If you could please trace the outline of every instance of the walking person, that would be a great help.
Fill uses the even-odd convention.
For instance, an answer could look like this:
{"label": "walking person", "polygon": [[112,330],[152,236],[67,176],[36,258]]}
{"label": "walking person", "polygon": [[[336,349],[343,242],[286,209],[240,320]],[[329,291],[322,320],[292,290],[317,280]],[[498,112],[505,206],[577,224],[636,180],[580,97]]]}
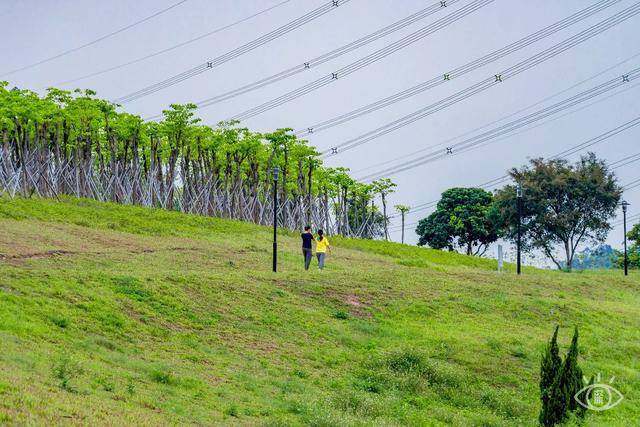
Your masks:
{"label": "walking person", "polygon": [[302,241],[302,251],[304,260],[304,264],[305,270],[308,270],[311,262],[312,256],[312,247],[313,235],[311,231],[311,226],[305,226],[304,231],[301,235]]}
{"label": "walking person", "polygon": [[325,235],[322,229],[317,231],[318,236],[316,240],[316,253],[318,261],[319,269],[322,270],[324,269],[325,260],[327,252],[330,251],[330,246],[329,241]]}

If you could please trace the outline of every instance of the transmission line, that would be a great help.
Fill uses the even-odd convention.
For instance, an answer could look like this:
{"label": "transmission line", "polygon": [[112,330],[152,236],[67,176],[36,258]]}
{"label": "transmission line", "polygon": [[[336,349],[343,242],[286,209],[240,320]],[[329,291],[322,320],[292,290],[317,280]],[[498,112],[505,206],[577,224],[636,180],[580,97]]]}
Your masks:
{"label": "transmission line", "polygon": [[[300,73],[304,72],[336,58],[356,50],[368,44],[378,40],[390,34],[406,27],[444,9],[445,7],[441,1],[437,2],[427,7],[404,18],[356,40],[338,48],[312,59],[307,60],[300,64],[289,68],[267,77],[231,90],[205,99],[195,103],[197,107],[201,109],[258,89],[262,88]],[[153,120],[162,117],[162,113],[146,119]],[[445,5],[449,5],[460,0],[455,0]]]}
{"label": "transmission line", "polygon": [[78,77],[52,84],[52,86],[64,85],[100,75],[126,67],[146,60],[151,58],[174,50],[200,40],[238,25],[268,12],[291,1],[292,0],[284,0],[274,5],[259,11],[234,22],[215,29],[180,43],[129,61]]}
{"label": "transmission line", "polygon": [[439,159],[467,150],[472,147],[478,146],[488,141],[507,134],[572,107],[626,84],[632,79],[640,76],[640,67],[621,77],[613,79],[542,109],[523,117],[478,135],[472,137],[453,145],[445,152],[430,153],[398,166],[388,168],[365,177],[362,179],[370,179],[382,175],[386,176],[408,170]]}
{"label": "transmission line", "polygon": [[133,23],[88,42],[76,47],[72,48],[30,64],[21,67],[2,74],[2,76],[6,76],[14,74],[18,72],[26,70],[48,62],[77,51],[96,44],[102,41],[152,19],[184,3],[189,0],[181,0],[155,13]]}
{"label": "transmission line", "polygon": [[633,180],[635,181],[630,182],[624,186],[623,185],[623,190],[626,191],[637,187],[640,186],[640,179]]}
{"label": "transmission line", "polygon": [[[323,157],[337,154],[356,147],[378,138],[414,122],[466,99],[478,93],[482,92],[546,61],[599,34],[640,13],[640,2],[569,38],[515,65],[450,96],[419,110],[357,137],[344,142],[323,152]],[[625,83],[629,81],[629,76],[625,75],[620,83]]]}
{"label": "transmission line", "polygon": [[126,103],[143,97],[174,85],[197,75],[201,74],[270,42],[332,11],[338,7],[350,1],[351,0],[332,0],[319,7],[266,34],[224,54],[203,63],[190,69],[159,82],[129,94],[113,100],[116,103]]}
{"label": "transmission line", "polygon": [[360,117],[409,98],[443,84],[495,61],[524,48],[587,18],[618,2],[620,0],[603,0],[596,3],[536,32],[493,52],[452,70],[447,71],[417,85],[372,103],[324,121],[307,126],[295,132],[295,136],[303,136],[313,133],[317,133]]}
{"label": "transmission line", "polygon": [[[639,219],[640,221],[640,213],[629,216],[627,216],[627,221],[632,223],[637,219]],[[612,223],[611,225],[612,227],[616,227],[621,225],[624,223],[624,219],[619,219],[619,220]]]}
{"label": "transmission line", "polygon": [[[242,121],[262,113],[321,88],[349,75],[382,59],[424,38],[476,11],[495,0],[474,0],[469,4],[430,24],[354,62],[323,77],[255,107],[228,118]],[[454,1],[447,1],[447,6]]]}
{"label": "transmission line", "polygon": [[[574,154],[580,151],[602,142],[606,141],[615,136],[640,124],[640,116],[639,116],[599,135],[586,141],[571,147],[550,157],[550,159],[565,159]],[[613,170],[617,169],[640,159],[640,152],[614,162],[609,165]],[[475,186],[479,188],[491,188],[512,178],[508,175],[505,175]],[[435,200],[417,205],[411,208],[411,213],[422,211],[436,206],[439,200]],[[387,217],[391,220],[399,215],[394,215]]]}
{"label": "transmission line", "polygon": [[[467,131],[454,137],[449,138],[439,143],[431,145],[398,157],[367,166],[356,171],[357,172],[363,172],[381,166],[408,158],[414,158],[418,154],[427,151],[432,151],[435,147],[448,146],[452,142],[466,136],[487,128],[517,115],[569,91],[610,71],[640,56],[639,52],[589,77],[562,90],[517,110],[502,117]],[[549,122],[566,116],[582,110],[582,109],[603,101],[623,91],[633,88],[634,84],[632,87],[628,87],[619,92],[614,93],[606,97],[553,119],[544,122],[540,124],[509,135],[509,138],[531,130]]]}
{"label": "transmission line", "polygon": [[610,164],[609,166],[616,168],[616,169],[622,167],[626,166],[640,160],[640,152],[626,157]]}

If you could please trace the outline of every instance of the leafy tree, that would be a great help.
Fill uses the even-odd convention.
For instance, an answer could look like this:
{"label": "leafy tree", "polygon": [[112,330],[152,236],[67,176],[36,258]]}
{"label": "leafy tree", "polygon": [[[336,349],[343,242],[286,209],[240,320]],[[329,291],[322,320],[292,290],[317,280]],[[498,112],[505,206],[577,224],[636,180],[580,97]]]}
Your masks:
{"label": "leafy tree", "polygon": [[627,237],[630,240],[636,244],[640,244],[640,223],[637,224],[636,224],[632,227],[631,231],[628,232]]}
{"label": "leafy tree", "polygon": [[[632,269],[636,269],[640,268],[640,244],[634,244],[629,245],[627,252],[628,262],[628,268]],[[624,268],[624,252],[620,250],[614,250],[615,266],[620,269]]]}
{"label": "leafy tree", "polygon": [[388,219],[386,205],[386,197],[390,194],[394,192],[397,185],[387,178],[382,178],[372,183],[374,190],[374,192],[380,194],[383,208],[384,226],[384,234],[387,241],[389,240],[388,227]]}
{"label": "leafy tree", "polygon": [[[627,232],[627,237],[630,242],[627,252],[628,264],[628,268],[636,269],[640,269],[640,223],[632,227],[631,231]],[[624,252],[616,250],[615,253],[615,263],[618,268],[624,268]]]}
{"label": "leafy tree", "polygon": [[394,206],[394,207],[398,212],[401,216],[401,243],[404,243],[405,237],[405,218],[406,214],[410,211],[410,207],[406,205],[401,205],[399,204]]}
{"label": "leafy tree", "polygon": [[452,188],[442,193],[435,212],[420,221],[416,230],[419,237],[419,245],[428,245],[433,248],[454,250],[456,246],[464,249],[467,255],[483,255],[489,244],[496,241],[500,235],[499,224],[499,218],[493,203],[493,197],[491,193],[479,188]]}
{"label": "leafy tree", "polygon": [[[550,160],[538,159],[531,160],[530,165],[525,167],[512,169],[509,173],[514,180],[522,185],[524,194],[522,216],[523,250],[541,249],[561,270],[563,266],[553,251],[558,244],[563,247],[567,270],[571,269],[577,247],[582,243],[591,242],[595,244],[603,242],[611,228],[609,222],[614,216],[622,191],[615,176],[609,169],[604,161],[597,159],[593,152],[581,158],[575,165],[570,165],[566,160],[554,159]],[[515,186],[510,185],[498,191],[495,198],[506,233],[506,237],[515,242],[518,219]]]}
{"label": "leafy tree", "polygon": [[[262,224],[270,223],[273,191],[279,192],[279,223],[288,228],[297,228],[312,222],[317,226],[349,236],[381,237],[385,220],[374,200],[377,194],[386,195],[391,191],[355,181],[346,168],[325,168],[316,149],[294,135],[286,128],[264,134],[251,131],[233,120],[221,122],[215,127],[206,126],[195,116],[193,104],[173,104],[163,112],[163,119],[158,122],[144,122],[139,116],[122,112],[117,104],[97,98],[92,90],[67,91],[51,87],[43,97],[30,90],[8,89],[8,82],[0,83],[0,194],[5,191],[52,196],[63,194],[178,210],[206,215],[232,217]],[[273,188],[272,167],[277,165],[281,171],[278,188]]]}

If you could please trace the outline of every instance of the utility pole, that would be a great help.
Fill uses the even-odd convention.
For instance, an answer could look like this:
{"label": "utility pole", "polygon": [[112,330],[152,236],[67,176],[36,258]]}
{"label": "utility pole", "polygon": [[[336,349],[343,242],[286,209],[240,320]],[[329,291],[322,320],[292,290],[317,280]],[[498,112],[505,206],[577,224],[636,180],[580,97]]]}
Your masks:
{"label": "utility pole", "polygon": [[518,217],[517,228],[517,274],[520,275],[521,273],[521,229],[522,213],[522,209],[523,193],[521,184],[518,184],[516,189],[517,203],[517,213]]}
{"label": "utility pole", "polygon": [[278,183],[279,169],[277,166],[272,169],[274,183],[273,188],[273,254],[272,258],[273,262],[273,272],[277,272],[277,225],[278,203],[278,195],[277,197],[278,189]]}
{"label": "utility pole", "polygon": [[624,275],[627,276],[628,274],[628,263],[627,240],[627,235],[626,218],[627,208],[629,205],[629,203],[623,200],[622,202],[623,218],[623,222],[624,244]]}

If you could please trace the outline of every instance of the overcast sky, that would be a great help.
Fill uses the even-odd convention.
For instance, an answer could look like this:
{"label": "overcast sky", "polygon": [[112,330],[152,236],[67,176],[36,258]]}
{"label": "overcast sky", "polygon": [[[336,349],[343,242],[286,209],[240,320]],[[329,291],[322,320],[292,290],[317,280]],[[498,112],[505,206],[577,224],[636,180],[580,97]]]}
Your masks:
{"label": "overcast sky", "polygon": [[[177,44],[253,14],[284,0],[190,0],[150,20],[86,48],[7,77],[2,74],[88,42],[162,10],[179,0],[58,0],[3,0],[0,4],[0,42],[4,51],[0,77],[19,87],[37,90],[122,63]],[[512,42],[588,6],[596,0],[496,0],[485,7],[381,61],[303,97],[248,120],[245,124],[258,132],[283,127],[302,128],[415,85]],[[444,141],[501,118],[570,87],[640,52],[640,15],[496,87],[367,144],[329,159],[328,165],[349,167],[356,177],[381,169],[375,165]],[[304,62],[424,8],[433,2],[422,0],[352,0],[316,20],[264,46],[185,82],[124,105],[124,109],[147,117],[158,113],[170,103],[196,102]],[[414,205],[437,199],[442,191],[453,186],[473,186],[503,175],[508,168],[524,164],[530,157],[547,156],[594,137],[640,115],[639,89],[630,89],[566,116],[464,154],[456,155],[390,177],[399,185],[390,205],[398,203]],[[90,87],[102,97],[112,100],[191,68],[254,39],[327,2],[323,0],[291,0],[255,18],[181,48],[103,75],[76,82],[63,88]],[[555,35],[451,82],[366,116],[309,137],[310,143],[324,150],[416,110],[494,74],[633,4],[627,0]],[[321,66],[262,89],[198,111],[205,123],[213,124],[334,71],[469,3],[465,0],[411,26]],[[640,126],[593,147],[598,156],[614,161],[640,151]],[[640,66],[639,56],[542,105],[547,105]],[[616,170],[622,185],[639,178],[640,162]],[[631,214],[640,213],[640,186],[625,194]],[[609,243],[620,247],[621,233],[619,226],[609,238]],[[410,213],[406,222],[413,223],[429,212]],[[412,226],[407,233],[409,241],[416,242]]]}

